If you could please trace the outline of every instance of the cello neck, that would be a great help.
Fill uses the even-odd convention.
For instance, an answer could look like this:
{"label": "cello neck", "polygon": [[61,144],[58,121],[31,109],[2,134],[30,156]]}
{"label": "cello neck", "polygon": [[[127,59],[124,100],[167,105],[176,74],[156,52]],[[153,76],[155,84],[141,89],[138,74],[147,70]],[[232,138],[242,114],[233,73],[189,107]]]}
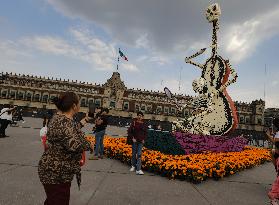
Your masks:
{"label": "cello neck", "polygon": [[217,37],[218,25],[218,21],[213,21],[213,26],[212,41],[212,56],[215,56],[217,53]]}

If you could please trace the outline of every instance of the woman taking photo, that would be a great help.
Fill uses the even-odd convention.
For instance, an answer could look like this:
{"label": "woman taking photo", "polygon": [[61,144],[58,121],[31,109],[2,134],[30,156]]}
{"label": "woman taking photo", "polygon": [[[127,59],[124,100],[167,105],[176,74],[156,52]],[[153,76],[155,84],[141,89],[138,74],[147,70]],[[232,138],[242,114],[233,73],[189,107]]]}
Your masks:
{"label": "woman taking photo", "polygon": [[48,140],[48,149],[43,154],[39,162],[38,171],[40,180],[44,187],[46,194],[46,199],[43,205],[68,205],[70,200],[70,190],[71,182],[76,174],[78,186],[80,186],[81,178],[81,172],[80,163],[82,152],[90,150],[90,143],[86,141],[84,133],[81,131],[81,127],[85,125],[88,121],[87,116],[78,123],[73,120],[73,116],[80,110],[79,97],[73,92],[67,92],[61,94],[59,98],[55,98],[53,101],[59,111],[58,113],[53,116],[49,123],[47,136]]}

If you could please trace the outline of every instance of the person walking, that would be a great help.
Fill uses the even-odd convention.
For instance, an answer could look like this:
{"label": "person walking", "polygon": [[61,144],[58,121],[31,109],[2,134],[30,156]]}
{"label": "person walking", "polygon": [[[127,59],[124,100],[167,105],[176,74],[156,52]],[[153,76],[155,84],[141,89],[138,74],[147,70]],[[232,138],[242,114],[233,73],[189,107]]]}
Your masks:
{"label": "person walking", "polygon": [[10,106],[2,109],[0,113],[0,138],[8,137],[10,137],[6,135],[6,130],[8,126],[12,121],[12,112],[13,112],[15,108],[11,105]]}
{"label": "person walking", "polygon": [[103,159],[104,155],[104,146],[103,142],[105,133],[108,123],[108,117],[109,109],[107,108],[103,108],[100,115],[97,118],[95,122],[96,123],[95,128],[95,145],[94,156],[90,157],[91,160],[94,160]]}
{"label": "person walking", "polygon": [[39,178],[45,190],[46,198],[44,205],[69,205],[70,197],[70,192],[71,182],[76,174],[77,183],[80,188],[81,178],[81,174],[80,161],[82,157],[82,153],[91,149],[90,143],[85,139],[85,135],[80,129],[89,121],[87,116],[78,123],[73,120],[73,116],[79,111],[80,107],[78,95],[73,92],[67,92],[61,94],[58,98],[54,98],[53,102],[59,110],[49,122],[47,135],[48,141],[48,147],[43,154],[39,162],[38,171]]}
{"label": "person walking", "polygon": [[141,169],[141,157],[143,145],[145,141],[147,134],[147,127],[144,122],[143,119],[144,116],[142,112],[138,112],[137,114],[137,118],[132,122],[130,127],[129,130],[130,133],[128,133],[132,138],[132,166],[130,170],[132,172],[136,171],[136,174],[139,175],[144,175],[144,173]]}

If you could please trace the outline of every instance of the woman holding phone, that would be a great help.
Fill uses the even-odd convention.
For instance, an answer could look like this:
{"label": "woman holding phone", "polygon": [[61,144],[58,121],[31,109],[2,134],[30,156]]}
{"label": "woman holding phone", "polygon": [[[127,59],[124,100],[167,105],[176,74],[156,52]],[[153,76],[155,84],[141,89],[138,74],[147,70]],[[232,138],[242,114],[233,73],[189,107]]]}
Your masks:
{"label": "woman holding phone", "polygon": [[87,116],[78,123],[74,121],[73,116],[78,112],[80,108],[78,95],[73,92],[67,92],[61,94],[59,98],[55,98],[53,101],[59,111],[53,117],[50,121],[48,127],[48,149],[43,154],[39,162],[38,171],[40,180],[44,187],[46,195],[46,199],[43,205],[68,205],[70,200],[70,192],[71,182],[76,174],[78,185],[80,187],[81,177],[81,173],[80,162],[83,151],[91,150],[90,143],[86,141],[85,136],[81,129],[87,122],[88,118]]}

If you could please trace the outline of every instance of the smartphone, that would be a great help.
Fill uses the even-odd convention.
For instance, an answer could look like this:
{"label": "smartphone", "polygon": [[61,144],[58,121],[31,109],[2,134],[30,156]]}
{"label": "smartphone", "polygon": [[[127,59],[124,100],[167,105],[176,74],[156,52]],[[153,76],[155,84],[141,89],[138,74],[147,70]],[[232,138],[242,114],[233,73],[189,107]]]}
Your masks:
{"label": "smartphone", "polygon": [[76,122],[80,122],[82,119],[86,117],[86,114],[81,112],[79,112],[75,114],[74,117],[73,117]]}

